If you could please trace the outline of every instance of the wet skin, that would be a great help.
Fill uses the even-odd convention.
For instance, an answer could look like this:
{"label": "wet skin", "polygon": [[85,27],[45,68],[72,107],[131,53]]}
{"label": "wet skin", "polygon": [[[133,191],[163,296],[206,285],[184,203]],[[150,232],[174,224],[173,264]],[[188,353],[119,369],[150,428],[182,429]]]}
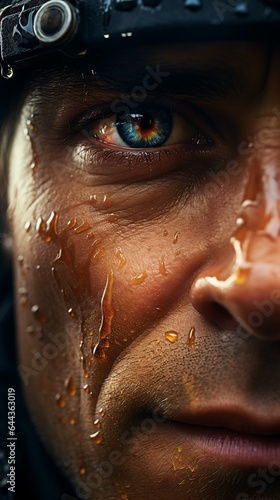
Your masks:
{"label": "wet skin", "polygon": [[[141,56],[126,54],[119,62],[116,86],[103,88],[99,75],[88,72],[72,74],[70,68],[49,76],[48,84],[35,83],[23,103],[10,154],[9,215],[13,240],[20,371],[30,410],[44,442],[76,487],[78,498],[152,500],[159,494],[164,500],[259,498],[261,486],[251,478],[262,473],[262,499],[279,498],[280,432],[280,334],[279,195],[280,138],[279,51],[259,44],[213,44],[141,51]],[[148,67],[155,68],[158,63],[166,74],[141,105],[141,114],[146,106],[173,110],[173,129],[166,144],[148,149],[131,149],[119,142],[111,103],[142,83]],[[177,74],[185,70],[186,78]]]}

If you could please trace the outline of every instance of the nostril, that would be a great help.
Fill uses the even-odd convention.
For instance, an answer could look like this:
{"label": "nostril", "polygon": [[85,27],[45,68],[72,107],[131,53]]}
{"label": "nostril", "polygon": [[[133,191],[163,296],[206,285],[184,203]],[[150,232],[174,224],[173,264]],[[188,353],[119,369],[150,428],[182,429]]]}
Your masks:
{"label": "nostril", "polygon": [[214,317],[216,318],[215,321],[217,325],[218,326],[222,329],[226,328],[229,322],[233,321],[232,320],[231,316],[225,307],[213,301],[210,305],[213,311]]}
{"label": "nostril", "polygon": [[220,330],[224,330],[229,328],[233,324],[233,319],[229,311],[221,304],[213,300],[203,304],[201,301],[200,304],[193,304],[196,309],[203,315],[207,317],[207,319],[216,325]]}

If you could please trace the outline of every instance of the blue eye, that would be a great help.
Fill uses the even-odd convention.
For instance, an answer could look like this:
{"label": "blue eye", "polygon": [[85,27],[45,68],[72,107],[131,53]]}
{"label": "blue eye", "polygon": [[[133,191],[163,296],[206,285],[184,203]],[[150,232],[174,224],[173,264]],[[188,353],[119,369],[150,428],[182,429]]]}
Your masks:
{"label": "blue eye", "polygon": [[155,148],[164,145],[167,141],[171,133],[173,124],[172,115],[170,111],[156,108],[150,109],[149,108],[144,112],[130,113],[123,116],[117,115],[116,125],[116,129],[119,135],[125,144],[132,148]]}
{"label": "blue eye", "polygon": [[162,105],[150,105],[145,106],[143,105],[134,111],[112,115],[106,118],[102,118],[96,121],[91,130],[91,134],[93,138],[105,144],[115,148],[138,149],[158,148],[175,144],[184,144],[195,145],[200,147],[212,145],[212,139],[201,131],[196,125],[191,115],[185,118],[179,114]]}

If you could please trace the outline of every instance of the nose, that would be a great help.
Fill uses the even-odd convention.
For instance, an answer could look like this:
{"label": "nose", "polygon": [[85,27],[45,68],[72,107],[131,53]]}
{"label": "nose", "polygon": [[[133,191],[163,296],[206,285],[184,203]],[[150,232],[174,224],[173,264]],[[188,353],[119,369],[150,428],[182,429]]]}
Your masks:
{"label": "nose", "polygon": [[271,134],[267,133],[266,140],[258,144],[254,144],[253,153],[249,162],[249,176],[240,213],[236,221],[237,225],[229,241],[226,252],[212,265],[206,268],[194,281],[191,292],[191,299],[194,306],[200,313],[217,324],[222,328],[232,319],[252,334],[265,340],[280,340],[280,130],[279,128]]}

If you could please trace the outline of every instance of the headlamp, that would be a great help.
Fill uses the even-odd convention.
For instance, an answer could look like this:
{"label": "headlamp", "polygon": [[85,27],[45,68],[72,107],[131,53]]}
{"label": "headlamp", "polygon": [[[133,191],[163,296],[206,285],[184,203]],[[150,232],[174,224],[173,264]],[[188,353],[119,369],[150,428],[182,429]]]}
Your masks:
{"label": "headlamp", "polygon": [[279,41],[280,23],[280,0],[129,0],[29,0],[22,2],[14,2],[0,11],[0,35],[2,75],[7,78],[11,77],[14,71],[32,64],[34,58],[42,59],[44,55],[60,53],[70,57],[83,57],[89,54],[93,55],[102,50],[114,51],[117,46],[126,48],[148,43],[176,42],[222,40],[256,40],[260,41],[271,40],[275,42]]}

